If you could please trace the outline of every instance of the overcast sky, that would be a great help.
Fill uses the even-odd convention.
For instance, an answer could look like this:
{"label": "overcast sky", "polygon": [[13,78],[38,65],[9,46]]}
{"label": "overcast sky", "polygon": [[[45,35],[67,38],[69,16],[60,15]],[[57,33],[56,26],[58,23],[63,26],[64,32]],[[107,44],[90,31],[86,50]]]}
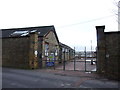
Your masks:
{"label": "overcast sky", "polygon": [[96,45],[96,31],[95,26],[105,25],[106,26],[105,31],[116,31],[118,30],[117,15],[115,15],[117,12],[117,6],[114,4],[120,0],[0,0],[0,29],[11,28],[31,27],[37,26],[41,26],[54,25],[59,39],[59,41],[72,47],[73,48],[75,47],[77,51],[82,50],[84,50],[85,45],[89,51],[91,48],[91,41],[92,39],[92,44],[93,50],[95,49]]}

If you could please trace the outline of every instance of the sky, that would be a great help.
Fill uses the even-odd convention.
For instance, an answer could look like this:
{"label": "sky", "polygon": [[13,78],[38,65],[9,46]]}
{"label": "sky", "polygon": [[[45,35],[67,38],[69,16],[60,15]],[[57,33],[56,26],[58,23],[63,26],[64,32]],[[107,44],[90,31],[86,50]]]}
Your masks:
{"label": "sky", "polygon": [[54,25],[60,42],[61,42],[73,48],[75,47],[76,51],[82,51],[86,48],[88,51],[91,50],[91,46],[92,46],[92,50],[96,50],[95,49],[97,45],[96,36],[96,31],[95,26],[98,26],[105,25],[105,32],[113,31],[117,31],[118,29],[118,23],[117,21],[118,19],[116,14],[118,9],[117,10],[116,2],[120,1],[118,0],[0,0],[0,29],[13,28],[31,27],[40,26],[45,26]]}

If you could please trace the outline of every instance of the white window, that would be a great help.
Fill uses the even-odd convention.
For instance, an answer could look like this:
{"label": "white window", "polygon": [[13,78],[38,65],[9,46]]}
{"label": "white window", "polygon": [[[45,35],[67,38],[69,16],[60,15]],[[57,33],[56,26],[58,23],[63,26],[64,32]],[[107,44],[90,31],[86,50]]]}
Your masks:
{"label": "white window", "polygon": [[48,56],[49,44],[45,43],[45,56]]}
{"label": "white window", "polygon": [[66,49],[66,52],[68,52],[68,49]]}
{"label": "white window", "polygon": [[66,49],[62,48],[62,52],[64,52],[64,50]]}
{"label": "white window", "polygon": [[58,54],[58,48],[56,44],[55,49],[55,56],[59,55]]}

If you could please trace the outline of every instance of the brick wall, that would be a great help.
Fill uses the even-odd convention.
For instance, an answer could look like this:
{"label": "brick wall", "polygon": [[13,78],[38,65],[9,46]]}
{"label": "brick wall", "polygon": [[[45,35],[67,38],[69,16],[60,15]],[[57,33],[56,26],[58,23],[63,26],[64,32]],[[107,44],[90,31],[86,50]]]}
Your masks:
{"label": "brick wall", "polygon": [[119,31],[113,32],[104,32],[105,26],[98,26],[96,27],[97,31],[97,69],[98,73],[100,73],[104,74],[109,77],[115,79],[119,79],[119,77],[118,77],[120,73],[118,67],[119,69],[120,60],[119,62],[120,58],[120,33]]}

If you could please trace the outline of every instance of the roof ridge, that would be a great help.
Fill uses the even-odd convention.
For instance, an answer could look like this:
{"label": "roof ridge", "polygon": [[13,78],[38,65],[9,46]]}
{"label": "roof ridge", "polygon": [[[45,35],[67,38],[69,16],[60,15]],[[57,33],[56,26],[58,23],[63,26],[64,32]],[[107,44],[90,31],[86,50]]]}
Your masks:
{"label": "roof ridge", "polygon": [[1,30],[11,30],[22,29],[26,29],[39,28],[50,27],[54,27],[54,25],[51,25],[47,26],[38,26],[30,27],[26,27],[16,28],[12,28],[4,29],[0,29]]}

